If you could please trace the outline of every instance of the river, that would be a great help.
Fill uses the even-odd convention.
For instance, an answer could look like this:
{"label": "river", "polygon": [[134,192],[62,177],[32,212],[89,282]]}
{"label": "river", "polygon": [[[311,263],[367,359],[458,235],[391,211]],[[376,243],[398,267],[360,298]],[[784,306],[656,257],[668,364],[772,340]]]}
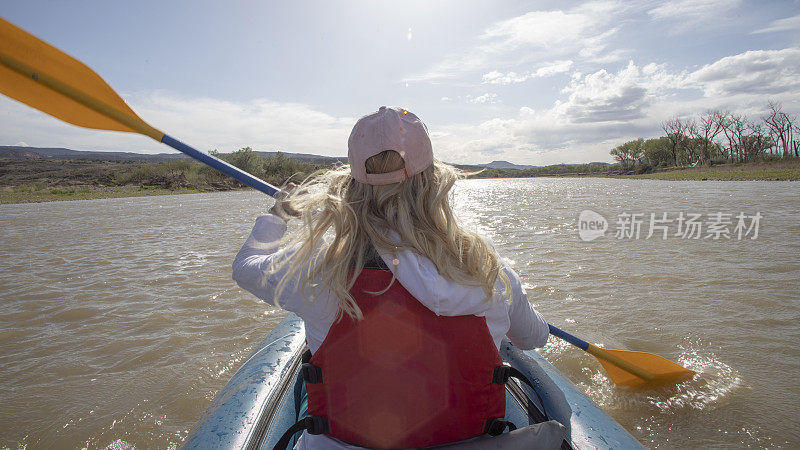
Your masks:
{"label": "river", "polygon": [[[550,322],[603,347],[656,353],[701,373],[693,380],[671,388],[639,392],[613,386],[595,359],[553,338],[540,352],[647,447],[800,447],[800,347],[800,184],[791,182],[705,182],[579,178],[465,180],[456,185],[455,207],[465,224],[486,234],[520,274],[529,298]],[[178,446],[222,386],[284,313],[241,291],[230,278],[232,258],[245,239],[256,216],[269,208],[271,200],[252,191],[0,206],[0,431],[0,448],[168,448]],[[583,232],[606,219],[606,234],[590,241]]]}

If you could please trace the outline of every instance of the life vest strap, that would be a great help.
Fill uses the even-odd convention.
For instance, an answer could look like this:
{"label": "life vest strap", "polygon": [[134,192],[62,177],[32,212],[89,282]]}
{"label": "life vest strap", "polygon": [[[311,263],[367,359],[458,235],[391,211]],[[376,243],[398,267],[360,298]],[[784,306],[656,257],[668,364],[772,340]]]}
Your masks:
{"label": "life vest strap", "polygon": [[493,436],[497,436],[503,433],[506,428],[507,428],[511,431],[517,430],[515,424],[502,418],[488,419],[484,428],[484,433]]}
{"label": "life vest strap", "polygon": [[302,364],[301,371],[303,378],[306,383],[314,384],[323,383],[322,369],[320,367],[316,366],[309,362],[307,362]]}
{"label": "life vest strap", "polygon": [[528,385],[530,388],[535,390],[533,385],[521,371],[509,365],[503,364],[494,369],[492,377],[492,382],[498,384],[507,384],[508,380],[513,377]]}
{"label": "life vest strap", "polygon": [[545,408],[545,405],[543,400],[529,379],[519,370],[507,364],[503,364],[503,365],[496,367],[493,372],[492,378],[492,382],[498,384],[507,384],[508,380],[513,377],[526,384],[527,384],[539,400],[546,420],[550,420]]}
{"label": "life vest strap", "polygon": [[296,423],[285,432],[273,448],[273,450],[285,450],[294,435],[298,432],[304,430],[313,435],[325,434],[325,433],[329,432],[328,420],[324,417],[315,415],[309,415]]}

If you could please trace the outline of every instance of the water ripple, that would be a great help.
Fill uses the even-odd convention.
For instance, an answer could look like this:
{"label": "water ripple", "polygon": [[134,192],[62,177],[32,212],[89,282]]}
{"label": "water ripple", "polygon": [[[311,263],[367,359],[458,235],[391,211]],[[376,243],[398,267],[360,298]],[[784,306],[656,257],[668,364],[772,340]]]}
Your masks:
{"label": "water ripple", "polygon": [[[798,403],[800,297],[796,210],[800,210],[800,189],[796,183],[697,183],[590,179],[524,179],[460,181],[453,200],[464,224],[490,237],[520,275],[530,300],[551,322],[605,347],[654,352],[702,373],[695,380],[654,392],[635,392],[613,386],[595,359],[553,337],[541,353],[649,447],[800,446],[800,432],[790,425],[800,414]],[[4,386],[0,394],[0,447],[175,448],[251,350],[284,314],[241,291],[230,279],[230,262],[259,214],[272,203],[256,192],[227,193],[0,206],[0,380]],[[582,209],[593,209],[609,219],[622,212],[691,211],[762,211],[765,227],[757,241],[619,240],[608,237],[585,243],[577,237],[577,216]]]}

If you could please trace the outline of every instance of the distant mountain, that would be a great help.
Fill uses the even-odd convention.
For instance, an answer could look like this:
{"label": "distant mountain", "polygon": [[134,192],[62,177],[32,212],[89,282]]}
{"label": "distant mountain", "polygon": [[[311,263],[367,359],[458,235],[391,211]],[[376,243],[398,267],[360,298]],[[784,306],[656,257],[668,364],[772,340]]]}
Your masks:
{"label": "distant mountain", "polygon": [[86,151],[81,151],[62,148],[45,148],[13,146],[0,146],[0,157],[9,158],[41,158],[64,159],[78,159],[121,160],[147,160],[151,161],[177,159],[185,156],[179,153],[142,154],[144,153],[124,152]]}
{"label": "distant mountain", "polygon": [[493,161],[487,164],[481,164],[480,166],[489,168],[504,169],[513,169],[520,170],[529,168],[536,167],[531,165],[520,165],[516,164],[506,161]]}
{"label": "distant mountain", "polygon": [[[0,146],[0,158],[40,158],[63,159],[90,159],[119,161],[124,160],[150,161],[154,162],[187,158],[189,157],[179,152],[169,153],[149,154],[128,152],[82,151],[63,148],[47,148],[12,146]],[[287,157],[304,162],[314,164],[333,164],[337,162],[347,163],[347,157],[332,157],[298,153],[282,153]],[[259,151],[258,153],[265,157],[275,157],[279,152],[274,151]]]}
{"label": "distant mountain", "polygon": [[35,152],[26,147],[0,147],[0,157],[11,158],[34,159],[40,159],[44,157],[40,154]]}
{"label": "distant mountain", "polygon": [[[134,160],[155,162],[187,158],[184,154],[177,152],[150,154],[127,152],[83,151],[61,148],[46,148],[15,146],[0,146],[0,158],[39,158],[62,159],[88,159],[117,161]],[[292,159],[311,164],[327,165],[339,163],[347,164],[347,157],[334,157],[300,153],[280,152]],[[482,167],[489,168],[522,170],[539,166],[517,164],[500,160],[486,164],[470,165],[458,165],[458,167],[469,168],[477,168]],[[279,152],[273,151],[256,151],[264,157],[275,157]],[[606,166],[610,163],[600,162],[591,162],[590,166]],[[574,166],[583,164],[564,164],[570,166]]]}

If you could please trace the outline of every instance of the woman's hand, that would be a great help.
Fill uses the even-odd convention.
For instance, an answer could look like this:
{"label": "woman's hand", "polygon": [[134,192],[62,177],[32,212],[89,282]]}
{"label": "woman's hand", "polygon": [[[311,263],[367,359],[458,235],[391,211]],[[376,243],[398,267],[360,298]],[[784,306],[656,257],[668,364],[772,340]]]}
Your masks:
{"label": "woman's hand", "polygon": [[274,205],[268,212],[275,215],[288,222],[293,217],[299,217],[301,213],[291,206],[291,202],[284,199],[290,196],[297,188],[297,184],[290,182],[282,189],[282,194],[279,195]]}

